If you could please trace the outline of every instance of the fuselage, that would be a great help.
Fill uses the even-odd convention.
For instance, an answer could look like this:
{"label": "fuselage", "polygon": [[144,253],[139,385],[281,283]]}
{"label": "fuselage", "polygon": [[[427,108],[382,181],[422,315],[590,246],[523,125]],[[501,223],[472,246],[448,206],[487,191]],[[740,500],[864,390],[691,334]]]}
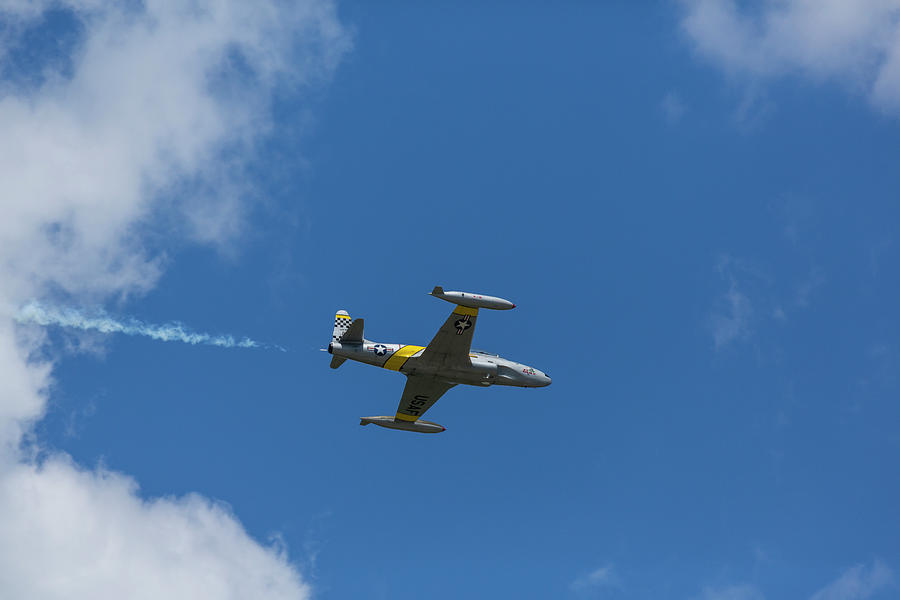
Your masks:
{"label": "fuselage", "polygon": [[551,384],[551,379],[544,373],[532,367],[502,357],[498,355],[476,350],[469,352],[469,363],[438,364],[418,360],[425,348],[421,346],[384,343],[363,340],[363,343],[347,343],[333,342],[327,349],[333,355],[410,375],[423,375],[437,377],[450,383],[480,386],[503,385],[522,387],[543,387]]}

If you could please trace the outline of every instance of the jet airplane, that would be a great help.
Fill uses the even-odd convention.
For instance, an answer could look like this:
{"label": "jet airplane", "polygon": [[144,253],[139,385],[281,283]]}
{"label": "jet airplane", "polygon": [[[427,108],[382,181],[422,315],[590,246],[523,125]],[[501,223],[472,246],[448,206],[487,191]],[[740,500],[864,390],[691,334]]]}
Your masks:
{"label": "jet airplane", "polygon": [[498,355],[470,349],[479,308],[502,310],[515,308],[515,304],[505,299],[456,291],[445,291],[437,285],[429,295],[454,303],[456,307],[426,347],[410,345],[373,342],[363,337],[364,320],[360,318],[352,320],[346,311],[341,310],[336,313],[332,341],[326,350],[333,355],[330,367],[336,369],[348,359],[400,372],[407,376],[407,381],[395,416],[361,417],[360,425],[375,424],[386,428],[425,433],[438,433],[446,430],[442,425],[420,419],[430,407],[446,392],[457,384],[480,386],[502,385],[524,387],[544,387],[551,383],[550,377],[535,368],[503,358]]}

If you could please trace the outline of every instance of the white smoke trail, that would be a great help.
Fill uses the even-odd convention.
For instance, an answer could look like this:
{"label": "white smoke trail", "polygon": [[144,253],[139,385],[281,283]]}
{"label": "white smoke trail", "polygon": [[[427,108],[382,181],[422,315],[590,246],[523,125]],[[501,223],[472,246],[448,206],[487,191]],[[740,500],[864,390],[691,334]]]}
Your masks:
{"label": "white smoke trail", "polygon": [[33,323],[44,326],[54,325],[79,329],[98,331],[102,333],[121,333],[127,335],[143,336],[162,341],[177,341],[194,345],[199,344],[230,348],[260,348],[286,350],[279,346],[264,344],[246,337],[237,339],[230,335],[215,335],[194,332],[181,323],[173,322],[160,325],[149,324],[133,318],[117,319],[100,310],[88,314],[73,308],[45,306],[33,300],[21,308],[16,316],[16,320],[23,323]]}

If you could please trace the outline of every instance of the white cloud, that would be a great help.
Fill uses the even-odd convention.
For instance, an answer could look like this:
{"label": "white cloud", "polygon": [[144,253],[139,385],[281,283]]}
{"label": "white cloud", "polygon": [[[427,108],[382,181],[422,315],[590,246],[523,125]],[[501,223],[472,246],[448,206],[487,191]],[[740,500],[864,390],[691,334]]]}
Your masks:
{"label": "white cloud", "polygon": [[147,501],[139,499],[135,483],[125,476],[100,470],[84,471],[63,457],[56,456],[40,465],[21,464],[5,467],[0,483],[0,536],[5,542],[0,548],[0,588],[5,598],[177,599],[194,600],[232,598],[296,599],[309,597],[309,588],[279,550],[254,543],[227,508],[193,494],[179,499],[164,498]]}
{"label": "white cloud", "polygon": [[800,74],[814,81],[837,81],[864,94],[873,105],[888,113],[900,115],[900,0],[770,0],[760,3],[739,4],[733,0],[682,0],[684,11],[682,26],[698,54],[732,75],[754,81],[792,74]]}
{"label": "white cloud", "polygon": [[43,350],[41,330],[14,324],[14,313],[28,299],[62,295],[87,302],[143,292],[153,287],[167,258],[164,249],[148,249],[138,232],[147,224],[162,221],[174,228],[174,236],[225,245],[240,228],[247,190],[240,184],[240,160],[269,129],[269,99],[278,86],[299,86],[327,77],[349,45],[329,1],[296,2],[223,0],[119,2],[97,0],[29,2],[0,0],[0,61],[11,57],[22,33],[40,26],[46,9],[69,11],[83,27],[66,65],[46,64],[37,83],[0,82],[0,180],[3,184],[0,236],[0,521],[0,596],[18,598],[306,598],[310,591],[282,552],[252,540],[226,508],[198,497],[141,499],[136,484],[124,475],[80,468],[64,455],[46,452],[35,440],[32,427],[46,409],[52,366]]}
{"label": "white cloud", "polygon": [[893,571],[877,559],[868,569],[863,565],[856,565],[847,570],[839,577],[812,595],[810,600],[866,600],[893,583]]}
{"label": "white cloud", "polygon": [[[232,173],[236,165],[223,161],[222,150],[249,149],[267,125],[268,94],[280,79],[304,81],[330,65],[344,45],[327,3],[307,2],[279,10],[276,3],[214,2],[188,3],[151,1],[141,15],[122,12],[117,2],[104,9],[89,8],[89,3],[74,5],[85,25],[84,42],[77,48],[72,78],[51,77],[36,90],[8,90],[0,99],[0,180],[4,181],[4,220],[0,221],[0,241],[5,279],[26,280],[33,286],[50,283],[72,293],[116,293],[147,290],[159,275],[159,257],[149,257],[131,229],[154,212],[167,193],[181,196],[168,201],[181,217],[185,232],[205,241],[218,241],[237,228],[241,217],[240,189]],[[295,70],[286,55],[301,45],[310,45],[303,67]],[[233,83],[239,72],[229,66],[239,57],[253,73],[244,86]],[[215,191],[198,195],[182,193],[199,189]],[[7,19],[23,18],[6,12]]]}

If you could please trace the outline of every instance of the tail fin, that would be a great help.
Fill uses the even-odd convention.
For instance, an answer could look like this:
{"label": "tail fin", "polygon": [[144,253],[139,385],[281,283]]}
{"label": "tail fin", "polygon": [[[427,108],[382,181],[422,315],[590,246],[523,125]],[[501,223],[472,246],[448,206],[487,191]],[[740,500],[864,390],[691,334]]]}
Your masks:
{"label": "tail fin", "polygon": [[351,322],[351,319],[348,312],[344,310],[339,310],[335,316],[333,335],[332,342],[338,342],[350,326]]}

